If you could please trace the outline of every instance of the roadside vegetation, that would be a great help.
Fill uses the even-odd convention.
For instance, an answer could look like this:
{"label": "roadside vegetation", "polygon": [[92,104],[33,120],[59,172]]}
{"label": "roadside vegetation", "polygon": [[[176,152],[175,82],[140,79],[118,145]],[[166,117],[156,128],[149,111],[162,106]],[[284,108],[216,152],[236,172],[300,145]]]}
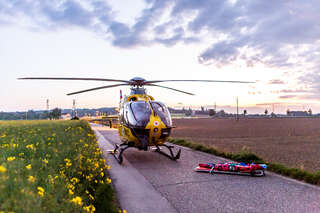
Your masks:
{"label": "roadside vegetation", "polygon": [[0,121],[0,212],[115,212],[119,211],[115,204],[115,200],[114,193],[111,186],[111,179],[107,178],[106,172],[110,167],[103,159],[94,134],[87,122],[81,121]]}
{"label": "roadside vegetation", "polygon": [[267,170],[286,176],[312,184],[320,186],[320,170],[313,173],[296,168],[291,168],[279,163],[267,162],[263,159],[255,154],[247,151],[243,151],[239,153],[235,153],[227,152],[220,151],[213,147],[203,145],[195,142],[187,141],[183,139],[173,138],[169,138],[169,142],[179,145],[185,146],[190,148],[196,150],[204,152],[225,158],[239,162],[252,163],[264,163],[268,166]]}

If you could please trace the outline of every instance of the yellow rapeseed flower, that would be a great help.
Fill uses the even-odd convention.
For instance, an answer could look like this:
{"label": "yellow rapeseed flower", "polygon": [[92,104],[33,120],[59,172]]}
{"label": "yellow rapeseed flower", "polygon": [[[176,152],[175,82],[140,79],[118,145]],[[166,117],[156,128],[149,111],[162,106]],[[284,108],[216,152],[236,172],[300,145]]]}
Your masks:
{"label": "yellow rapeseed flower", "polygon": [[9,157],[8,156],[7,161],[10,161],[8,162],[15,160],[15,157]]}
{"label": "yellow rapeseed flower", "polygon": [[38,191],[38,195],[41,197],[45,196],[44,195],[44,193],[40,191]]}
{"label": "yellow rapeseed flower", "polygon": [[26,169],[30,170],[32,168],[31,164],[28,164],[26,167]]}
{"label": "yellow rapeseed flower", "polygon": [[84,210],[89,213],[94,213],[96,209],[95,208],[93,205],[91,205],[83,207]]}
{"label": "yellow rapeseed flower", "polygon": [[78,178],[74,177],[71,179],[72,184],[73,182],[74,184],[79,182],[80,180]]}
{"label": "yellow rapeseed flower", "polygon": [[24,153],[19,153],[19,156],[24,156]]}
{"label": "yellow rapeseed flower", "polygon": [[38,191],[44,192],[45,190],[40,186],[37,187]]}
{"label": "yellow rapeseed flower", "polygon": [[37,186],[38,194],[41,198],[42,197],[43,197],[45,191],[42,187],[39,186],[38,188]]}
{"label": "yellow rapeseed flower", "polygon": [[46,164],[48,164],[48,160],[46,159],[41,160]]}
{"label": "yellow rapeseed flower", "polygon": [[4,166],[0,165],[0,173],[2,173],[6,172],[6,168]]}
{"label": "yellow rapeseed flower", "polygon": [[75,186],[71,184],[69,184],[68,183],[67,188],[73,190],[75,189]]}
{"label": "yellow rapeseed flower", "polygon": [[33,144],[28,144],[30,145],[26,145],[26,148],[30,149],[34,149],[34,148]]}
{"label": "yellow rapeseed flower", "polygon": [[90,194],[89,193],[89,198],[92,200],[94,200],[94,197]]}
{"label": "yellow rapeseed flower", "polygon": [[72,166],[72,164],[70,160],[71,159],[69,159],[67,158],[63,160],[66,162],[66,167],[68,167]]}
{"label": "yellow rapeseed flower", "polygon": [[82,198],[78,196],[69,201],[73,203],[81,206],[82,204]]}
{"label": "yellow rapeseed flower", "polygon": [[71,196],[72,195],[75,193],[70,189],[69,188],[68,192]]}
{"label": "yellow rapeseed flower", "polygon": [[104,177],[104,173],[102,172],[100,173],[101,177]]}
{"label": "yellow rapeseed flower", "polygon": [[111,179],[109,178],[107,178],[106,181],[107,184],[110,184],[111,183]]}
{"label": "yellow rapeseed flower", "polygon": [[29,176],[28,179],[29,182],[35,182],[35,178],[33,176]]}

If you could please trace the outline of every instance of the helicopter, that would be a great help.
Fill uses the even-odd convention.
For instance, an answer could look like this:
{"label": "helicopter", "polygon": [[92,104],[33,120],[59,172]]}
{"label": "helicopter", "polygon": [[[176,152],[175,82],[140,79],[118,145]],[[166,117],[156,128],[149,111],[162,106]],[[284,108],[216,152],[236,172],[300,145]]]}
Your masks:
{"label": "helicopter", "polygon": [[[123,161],[123,152],[129,148],[135,148],[146,151],[151,147],[155,147],[155,151],[165,156],[174,161],[180,158],[181,150],[180,148],[174,155],[174,146],[165,143],[170,135],[173,127],[171,116],[167,106],[163,103],[155,100],[152,96],[147,94],[145,86],[150,86],[163,88],[190,95],[195,95],[192,93],[188,92],[156,84],[156,83],[167,82],[213,82],[236,83],[253,83],[255,82],[241,81],[202,80],[154,80],[148,81],[140,77],[135,77],[129,80],[108,79],[102,78],[81,78],[47,77],[26,77],[17,79],[22,80],[82,80],[95,81],[118,82],[120,83],[109,85],[87,89],[75,92],[69,93],[66,95],[73,95],[86,92],[102,89],[123,86],[130,86],[130,95],[122,97],[122,93],[120,94],[119,113],[117,117],[119,120],[118,131],[122,144],[116,144],[114,150],[110,151],[116,159],[120,165]],[[162,146],[169,150],[169,154],[161,150]]]}

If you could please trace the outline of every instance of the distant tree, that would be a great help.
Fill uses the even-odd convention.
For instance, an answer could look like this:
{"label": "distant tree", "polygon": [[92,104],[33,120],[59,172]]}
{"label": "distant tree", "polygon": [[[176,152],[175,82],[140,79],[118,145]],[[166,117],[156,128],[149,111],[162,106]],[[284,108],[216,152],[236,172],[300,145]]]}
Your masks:
{"label": "distant tree", "polygon": [[216,115],[216,111],[213,109],[209,109],[209,116],[215,116]]}
{"label": "distant tree", "polygon": [[243,112],[244,116],[246,116],[247,112],[247,110],[245,108]]}
{"label": "distant tree", "polygon": [[308,115],[311,116],[312,116],[312,112],[311,107],[308,111]]}
{"label": "distant tree", "polygon": [[221,110],[216,114],[221,117],[225,117],[226,115],[225,111],[223,110]]}
{"label": "distant tree", "polygon": [[264,112],[266,116],[268,114],[268,110],[266,108]]}
{"label": "distant tree", "polygon": [[201,111],[203,112],[204,111],[204,107],[202,105],[201,107]]}
{"label": "distant tree", "polygon": [[291,112],[288,108],[286,114],[287,112],[287,116],[290,116]]}
{"label": "distant tree", "polygon": [[53,119],[59,119],[61,115],[61,109],[57,108],[55,108],[51,111],[50,116],[50,118]]}
{"label": "distant tree", "polygon": [[192,114],[192,110],[189,106],[189,108],[185,113],[186,116],[191,116]]}

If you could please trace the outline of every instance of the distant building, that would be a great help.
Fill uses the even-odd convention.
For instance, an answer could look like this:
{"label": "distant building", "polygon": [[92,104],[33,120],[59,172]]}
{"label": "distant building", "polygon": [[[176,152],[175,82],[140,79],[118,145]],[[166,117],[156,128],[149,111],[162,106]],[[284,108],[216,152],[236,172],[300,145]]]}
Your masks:
{"label": "distant building", "polygon": [[62,113],[61,116],[62,119],[65,120],[70,120],[72,116],[70,115],[72,114],[66,113]]}

